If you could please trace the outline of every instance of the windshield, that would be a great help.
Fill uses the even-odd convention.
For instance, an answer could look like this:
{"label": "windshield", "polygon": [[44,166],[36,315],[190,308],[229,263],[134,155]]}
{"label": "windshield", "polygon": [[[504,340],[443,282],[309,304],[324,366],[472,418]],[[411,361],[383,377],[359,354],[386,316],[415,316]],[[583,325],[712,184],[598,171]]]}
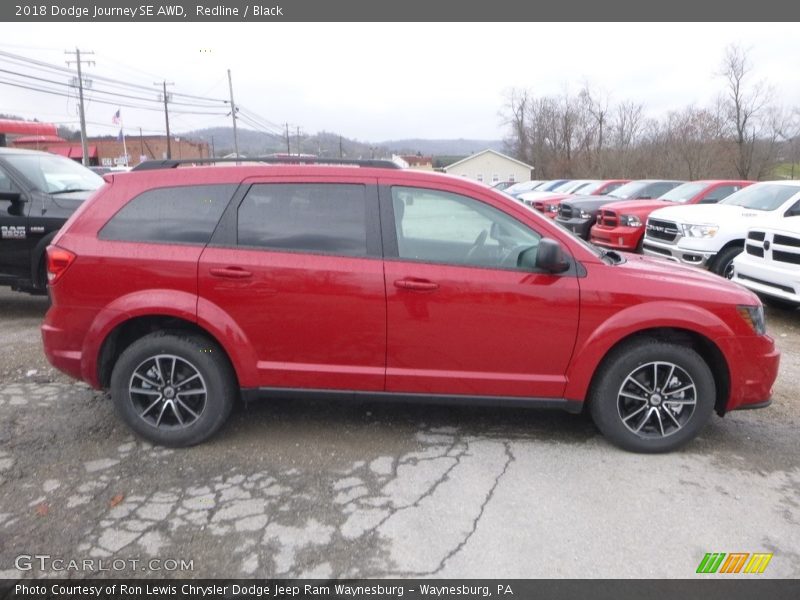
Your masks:
{"label": "windshield", "polygon": [[771,211],[778,208],[794,195],[800,193],[800,187],[777,184],[757,184],[747,187],[731,195],[719,202],[721,204],[736,206],[740,206],[745,208],[764,211]]}
{"label": "windshield", "polygon": [[567,181],[559,185],[552,187],[550,191],[557,192],[567,192],[571,188],[575,186],[575,181]]}
{"label": "windshield", "polygon": [[708,183],[696,182],[694,183],[686,183],[676,187],[662,195],[657,199],[662,200],[679,203],[685,203],[693,198],[708,186]]}
{"label": "windshield", "polygon": [[69,191],[92,191],[103,185],[103,179],[84,166],[70,159],[55,155],[21,155],[8,155],[4,158],[14,168],[19,171],[40,191],[48,193],[63,193]]}
{"label": "windshield", "polygon": [[582,195],[595,195],[598,189],[599,189],[605,185],[605,182],[601,181],[592,182],[578,188]]}
{"label": "windshield", "polygon": [[634,181],[621,186],[608,194],[608,196],[623,199],[636,198],[641,191],[648,186],[651,182],[643,181]]}

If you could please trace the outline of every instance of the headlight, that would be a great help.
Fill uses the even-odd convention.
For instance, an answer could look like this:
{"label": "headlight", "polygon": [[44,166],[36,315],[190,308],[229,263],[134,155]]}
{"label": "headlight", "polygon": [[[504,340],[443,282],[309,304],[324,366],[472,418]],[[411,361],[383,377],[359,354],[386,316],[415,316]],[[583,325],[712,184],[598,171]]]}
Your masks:
{"label": "headlight", "polygon": [[683,230],[683,235],[687,237],[700,238],[713,238],[719,230],[719,227],[714,225],[690,224],[685,224],[681,226]]}
{"label": "headlight", "polygon": [[586,211],[582,210],[580,210],[579,213],[579,217],[583,219],[588,219],[592,217],[592,214]]}
{"label": "headlight", "polygon": [[738,305],[737,309],[740,315],[753,329],[758,335],[764,335],[766,331],[765,319],[763,307],[762,305],[755,306],[743,305]]}
{"label": "headlight", "polygon": [[620,218],[620,224],[624,226],[635,227],[641,227],[642,223],[638,216],[632,215],[622,215]]}
{"label": "headlight", "polygon": [[547,204],[545,209],[549,212],[553,212],[554,213],[558,212],[558,205],[554,204]]}

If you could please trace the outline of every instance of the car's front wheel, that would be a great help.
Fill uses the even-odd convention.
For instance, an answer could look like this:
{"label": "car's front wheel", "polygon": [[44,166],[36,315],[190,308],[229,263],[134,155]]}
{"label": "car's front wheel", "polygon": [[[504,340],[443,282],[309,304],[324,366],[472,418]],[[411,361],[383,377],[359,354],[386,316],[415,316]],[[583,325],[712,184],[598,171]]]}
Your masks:
{"label": "car's front wheel", "polygon": [[652,453],[672,451],[693,439],[709,419],[715,404],[716,388],[713,376],[707,364],[699,354],[689,347],[655,340],[638,340],[614,350],[604,362],[593,387],[589,401],[592,418],[604,436],[617,446],[636,452]]}
{"label": "car's front wheel", "polygon": [[218,345],[199,335],[180,332],[156,332],[140,338],[123,351],[113,369],[111,379],[111,394],[115,409],[128,426],[140,435],[158,444],[177,447],[195,445],[211,437],[224,423],[230,414],[236,394],[235,378],[230,363]]}

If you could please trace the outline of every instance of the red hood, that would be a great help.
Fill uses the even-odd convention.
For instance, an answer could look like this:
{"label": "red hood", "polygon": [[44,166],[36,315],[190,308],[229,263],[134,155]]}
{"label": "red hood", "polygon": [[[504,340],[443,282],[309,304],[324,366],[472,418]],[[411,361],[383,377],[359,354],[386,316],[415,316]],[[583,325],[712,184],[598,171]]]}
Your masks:
{"label": "red hood", "polygon": [[649,215],[653,211],[657,209],[675,205],[675,203],[662,200],[652,199],[654,200],[625,200],[603,205],[602,210],[612,210],[618,214],[635,215],[640,217]]}

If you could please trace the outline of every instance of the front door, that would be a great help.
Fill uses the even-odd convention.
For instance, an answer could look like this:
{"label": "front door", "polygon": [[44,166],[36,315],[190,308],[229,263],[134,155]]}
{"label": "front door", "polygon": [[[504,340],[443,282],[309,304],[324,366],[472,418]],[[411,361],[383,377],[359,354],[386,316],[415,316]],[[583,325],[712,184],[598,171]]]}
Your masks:
{"label": "front door", "polygon": [[387,391],[394,392],[520,397],[561,398],[565,384],[565,372],[573,349],[578,323],[579,289],[574,267],[569,274],[555,275],[518,267],[521,252],[535,252],[541,236],[535,230],[488,202],[459,193],[460,188],[436,189],[386,184],[381,186],[382,215],[386,215],[383,239],[388,240],[386,269],[388,334],[387,341]]}

